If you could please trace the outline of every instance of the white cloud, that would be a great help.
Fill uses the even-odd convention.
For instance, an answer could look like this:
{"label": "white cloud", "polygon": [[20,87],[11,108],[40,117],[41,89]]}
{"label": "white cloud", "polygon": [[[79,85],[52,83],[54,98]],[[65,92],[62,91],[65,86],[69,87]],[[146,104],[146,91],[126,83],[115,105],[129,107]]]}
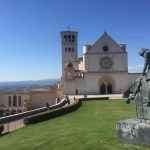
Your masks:
{"label": "white cloud", "polygon": [[142,73],[143,67],[145,65],[141,64],[143,65],[140,64],[140,65],[129,66],[128,69],[130,73]]}

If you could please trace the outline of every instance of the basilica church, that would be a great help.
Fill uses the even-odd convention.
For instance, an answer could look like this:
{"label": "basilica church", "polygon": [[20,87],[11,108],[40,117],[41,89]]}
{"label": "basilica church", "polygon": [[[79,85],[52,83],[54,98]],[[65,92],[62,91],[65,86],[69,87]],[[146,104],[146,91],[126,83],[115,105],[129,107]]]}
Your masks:
{"label": "basilica church", "polygon": [[80,58],[78,58],[78,32],[72,31],[62,31],[61,34],[62,59],[62,81],[65,91],[69,94],[77,94],[75,95],[82,94],[110,94],[121,93],[126,86],[135,79],[142,74],[136,73],[128,73],[128,54],[126,48],[126,44],[122,43],[118,43],[105,31],[101,37],[92,45],[83,45],[83,56]]}

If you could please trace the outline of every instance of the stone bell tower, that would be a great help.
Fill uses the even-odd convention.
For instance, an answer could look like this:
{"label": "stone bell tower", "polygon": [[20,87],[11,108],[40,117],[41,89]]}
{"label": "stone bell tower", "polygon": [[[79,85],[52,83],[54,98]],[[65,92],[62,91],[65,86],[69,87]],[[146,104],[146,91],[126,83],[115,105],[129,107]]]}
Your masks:
{"label": "stone bell tower", "polygon": [[63,78],[65,76],[65,72],[66,66],[69,62],[70,63],[74,66],[71,66],[75,69],[77,69],[77,60],[78,54],[77,45],[78,47],[77,38],[78,32],[72,31],[63,31],[59,34],[61,34],[61,39],[62,55],[62,74]]}

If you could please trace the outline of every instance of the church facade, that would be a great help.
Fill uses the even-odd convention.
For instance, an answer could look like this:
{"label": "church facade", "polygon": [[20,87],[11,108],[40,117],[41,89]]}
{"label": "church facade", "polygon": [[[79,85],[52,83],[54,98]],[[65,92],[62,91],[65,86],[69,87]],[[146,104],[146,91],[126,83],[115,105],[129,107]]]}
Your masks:
{"label": "church facade", "polygon": [[104,32],[102,36],[92,45],[83,45],[83,57],[78,58],[78,32],[70,31],[62,31],[61,34],[62,57],[62,81],[65,91],[69,94],[103,94],[110,94],[121,93],[122,91],[128,84],[141,75],[142,74],[136,73],[128,73],[128,54],[126,50],[126,44],[118,44],[115,40],[111,38],[107,32]]}

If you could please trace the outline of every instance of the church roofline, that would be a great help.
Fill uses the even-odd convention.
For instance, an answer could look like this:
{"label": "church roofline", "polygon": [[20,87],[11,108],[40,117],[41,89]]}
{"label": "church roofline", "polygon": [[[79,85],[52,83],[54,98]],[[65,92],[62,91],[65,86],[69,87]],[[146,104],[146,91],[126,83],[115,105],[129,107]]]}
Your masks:
{"label": "church roofline", "polygon": [[112,40],[118,45],[118,44],[105,30],[103,34],[95,43],[94,43],[92,47],[95,45],[96,45],[97,42],[101,40],[104,36],[107,36]]}
{"label": "church roofline", "polygon": [[[110,38],[117,46],[121,49],[119,46],[119,43],[117,43],[105,30],[103,34],[92,46],[91,44],[91,50],[93,46],[94,47],[99,41],[101,41],[104,36],[106,36]],[[123,44],[125,44],[124,42]],[[89,51],[90,51],[90,50],[89,49]]]}
{"label": "church roofline", "polygon": [[76,31],[62,31],[59,33],[77,33],[78,35],[78,32]]}

